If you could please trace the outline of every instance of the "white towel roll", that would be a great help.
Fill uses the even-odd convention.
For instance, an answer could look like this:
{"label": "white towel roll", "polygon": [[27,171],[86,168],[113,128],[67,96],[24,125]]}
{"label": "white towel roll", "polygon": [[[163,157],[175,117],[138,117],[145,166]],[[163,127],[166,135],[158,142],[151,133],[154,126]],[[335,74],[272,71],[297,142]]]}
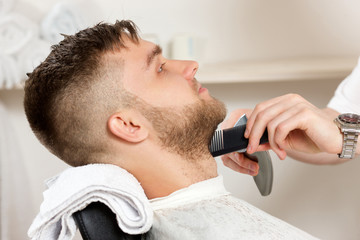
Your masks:
{"label": "white towel roll", "polygon": [[40,39],[37,39],[32,41],[17,55],[18,61],[19,71],[21,71],[21,77],[25,79],[26,77],[26,73],[32,72],[34,68],[38,66],[49,54],[51,50],[51,44],[45,41]]}
{"label": "white towel roll", "polygon": [[9,89],[19,85],[21,82],[20,72],[18,68],[17,63],[13,56],[8,55],[0,52],[0,88],[3,87]]}
{"label": "white towel roll", "polygon": [[51,10],[45,17],[41,23],[41,33],[42,37],[53,44],[57,43],[63,39],[63,35],[62,37],[61,34],[71,35],[86,27],[85,21],[86,23],[84,16],[82,16],[81,12],[76,5],[66,2],[60,2],[56,4]]}
{"label": "white towel roll", "polygon": [[12,10],[16,2],[15,0],[0,0],[0,16],[3,16],[8,13]]}
{"label": "white towel roll", "polygon": [[68,169],[47,181],[48,188],[43,194],[44,200],[40,208],[40,212],[34,220],[28,232],[29,237],[33,240],[46,240],[50,239],[69,240],[73,238],[76,231],[76,226],[72,214],[84,208],[92,202],[100,201],[105,204],[115,213],[119,227],[125,232],[131,234],[139,234],[147,232],[151,228],[153,221],[153,213],[149,202],[140,184],[135,177],[123,169],[114,165],[106,164],[92,164]]}
{"label": "white towel roll", "polygon": [[0,17],[0,52],[2,52],[9,55],[18,53],[21,49],[33,39],[39,37],[39,29],[37,25],[29,19],[19,14],[12,13],[7,15]]}

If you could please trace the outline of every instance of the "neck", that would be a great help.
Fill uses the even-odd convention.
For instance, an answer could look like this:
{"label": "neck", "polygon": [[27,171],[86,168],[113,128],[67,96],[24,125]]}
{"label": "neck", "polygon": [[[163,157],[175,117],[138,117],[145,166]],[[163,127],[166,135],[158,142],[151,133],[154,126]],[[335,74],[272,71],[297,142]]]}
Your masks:
{"label": "neck", "polygon": [[140,154],[138,150],[131,156],[129,156],[131,159],[127,167],[123,167],[136,177],[141,184],[148,198],[150,199],[167,196],[173,192],[189,186],[192,184],[212,178],[217,177],[217,165],[210,153],[206,154],[194,160],[186,159],[184,157],[158,149],[150,151],[147,151]]}

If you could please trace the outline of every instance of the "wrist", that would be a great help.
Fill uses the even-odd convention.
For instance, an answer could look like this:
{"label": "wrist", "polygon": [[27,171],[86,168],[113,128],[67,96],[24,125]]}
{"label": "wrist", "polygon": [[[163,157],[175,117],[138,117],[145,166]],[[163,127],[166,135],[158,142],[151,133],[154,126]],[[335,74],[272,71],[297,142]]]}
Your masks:
{"label": "wrist", "polygon": [[355,114],[351,113],[345,113],[347,114],[342,114],[337,117],[334,121],[340,130],[343,136],[342,149],[341,153],[339,154],[339,158],[352,159],[358,154],[360,149],[359,148],[358,136],[360,132],[360,115]]}
{"label": "wrist", "polygon": [[327,117],[332,120],[336,118],[340,113],[335,110],[331,108],[323,108],[325,109],[321,109],[322,113]]}

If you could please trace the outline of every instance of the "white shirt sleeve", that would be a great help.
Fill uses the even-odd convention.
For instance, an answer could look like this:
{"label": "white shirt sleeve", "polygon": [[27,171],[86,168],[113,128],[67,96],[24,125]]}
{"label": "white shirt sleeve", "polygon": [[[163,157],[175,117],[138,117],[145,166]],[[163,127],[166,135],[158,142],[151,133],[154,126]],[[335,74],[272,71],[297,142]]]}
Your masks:
{"label": "white shirt sleeve", "polygon": [[357,65],[349,76],[343,80],[337,88],[334,95],[330,101],[327,106],[341,113],[355,113],[360,114],[360,57],[357,64]]}

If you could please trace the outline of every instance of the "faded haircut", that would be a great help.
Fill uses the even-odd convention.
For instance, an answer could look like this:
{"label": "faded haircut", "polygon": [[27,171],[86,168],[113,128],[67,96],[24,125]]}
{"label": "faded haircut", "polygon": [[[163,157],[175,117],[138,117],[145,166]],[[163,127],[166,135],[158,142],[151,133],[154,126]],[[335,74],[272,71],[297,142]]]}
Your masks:
{"label": "faded haircut", "polygon": [[[24,107],[27,118],[33,131],[42,144],[51,152],[71,166],[78,166],[86,164],[106,161],[107,146],[106,141],[107,132],[106,123],[109,115],[118,110],[120,105],[131,100],[122,92],[121,83],[121,71],[124,59],[118,62],[110,62],[105,59],[105,54],[125,50],[124,37],[138,45],[139,39],[136,25],[131,21],[122,20],[113,24],[101,23],[70,36],[66,36],[59,44],[53,46],[49,55],[32,73],[28,74],[29,77],[25,83]],[[110,73],[113,69],[117,70],[117,75]]]}

